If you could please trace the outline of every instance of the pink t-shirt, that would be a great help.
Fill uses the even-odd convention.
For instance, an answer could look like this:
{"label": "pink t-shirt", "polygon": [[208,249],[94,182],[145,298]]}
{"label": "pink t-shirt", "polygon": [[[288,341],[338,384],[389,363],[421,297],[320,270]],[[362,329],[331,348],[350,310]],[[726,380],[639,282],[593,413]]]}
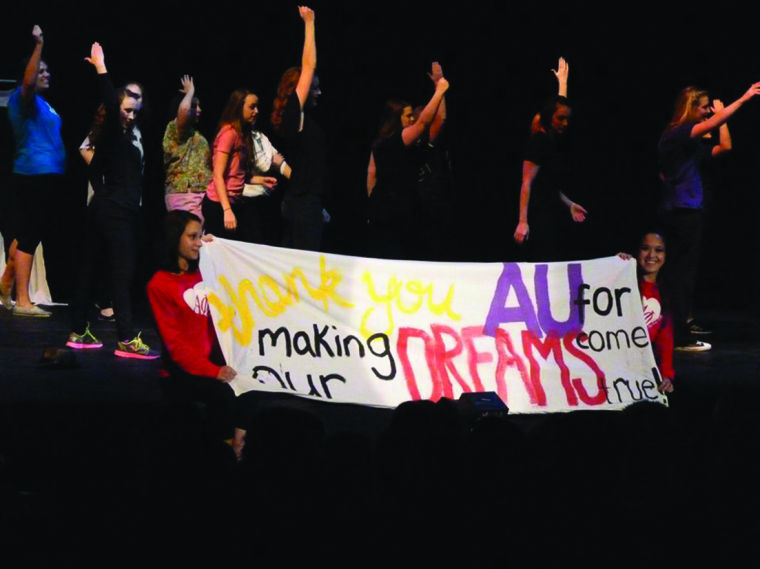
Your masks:
{"label": "pink t-shirt", "polygon": [[[245,182],[246,147],[242,138],[231,125],[224,125],[218,133],[214,141],[213,148],[214,163],[219,157],[219,153],[228,154],[228,159],[224,174],[224,179],[228,197],[231,201],[235,201],[241,195]],[[207,195],[212,201],[220,202],[213,178],[207,187]]]}

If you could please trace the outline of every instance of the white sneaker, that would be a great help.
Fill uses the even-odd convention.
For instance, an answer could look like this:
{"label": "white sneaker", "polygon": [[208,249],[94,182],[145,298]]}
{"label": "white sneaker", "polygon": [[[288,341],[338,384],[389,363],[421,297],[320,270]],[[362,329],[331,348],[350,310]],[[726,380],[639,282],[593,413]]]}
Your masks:
{"label": "white sneaker", "polygon": [[711,344],[706,342],[700,341],[693,341],[679,346],[675,346],[674,349],[676,351],[696,353],[697,352],[702,352],[711,350]]}

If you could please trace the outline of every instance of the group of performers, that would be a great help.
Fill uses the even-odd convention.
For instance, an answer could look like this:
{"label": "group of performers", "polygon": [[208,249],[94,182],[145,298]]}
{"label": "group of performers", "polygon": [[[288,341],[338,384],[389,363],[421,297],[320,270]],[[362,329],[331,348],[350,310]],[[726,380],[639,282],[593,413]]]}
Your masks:
{"label": "group of performers", "polygon": [[[167,218],[167,256],[164,267],[149,283],[148,294],[159,329],[176,372],[196,378],[232,379],[236,372],[213,357],[213,332],[206,313],[187,303],[185,292],[202,281],[197,269],[203,233],[253,242],[265,242],[266,196],[283,184],[281,245],[297,249],[320,250],[326,213],[322,204],[328,183],[325,133],[309,114],[319,95],[314,11],[301,5],[298,12],[305,28],[301,66],[288,69],[280,79],[271,115],[272,141],[255,127],[259,118],[259,96],[243,88],[233,91],[221,116],[212,146],[197,129],[201,108],[192,76],[182,76],[175,117],[167,125],[163,140]],[[709,350],[709,343],[693,340],[693,333],[705,331],[693,322],[691,309],[703,224],[703,184],[700,161],[731,149],[727,120],[745,103],[760,93],[757,82],[729,106],[693,86],[683,90],[658,145],[663,196],[660,227],[643,235],[636,258],[651,337],[660,364],[664,391],[672,391],[672,353],[674,346],[688,351]],[[97,263],[104,261],[118,336],[115,356],[149,359],[158,357],[133,326],[130,292],[136,267],[137,218],[143,191],[144,154],[139,123],[145,89],[134,81],[118,89],[113,86],[102,47],[96,41],[86,59],[95,69],[102,104],[80,152],[88,165],[93,194],[87,213],[87,238],[83,241],[67,346],[77,350],[103,347],[90,329],[88,315]],[[370,155],[367,173],[369,254],[393,259],[413,257],[413,227],[445,223],[445,214],[427,220],[417,217],[414,202],[422,196],[432,201],[450,181],[446,156],[437,144],[446,119],[446,93],[450,86],[439,63],[433,62],[429,75],[434,92],[427,104],[416,110],[404,100],[388,100]],[[51,76],[43,59],[43,31],[36,25],[31,33],[36,43],[19,87],[11,95],[8,107],[16,142],[9,235],[12,239],[6,270],[0,281],[0,301],[17,316],[47,317],[51,313],[29,301],[28,290],[32,256],[51,217],[49,199],[61,184],[65,160],[60,117],[44,98]],[[560,88],[534,119],[524,160],[515,242],[521,245],[525,260],[554,261],[563,236],[556,229],[561,215],[582,223],[589,213],[565,194],[570,168],[565,137],[573,108],[567,94],[569,67],[562,57],[554,73]],[[659,279],[667,242],[669,279]],[[15,284],[16,301],[10,299]]]}

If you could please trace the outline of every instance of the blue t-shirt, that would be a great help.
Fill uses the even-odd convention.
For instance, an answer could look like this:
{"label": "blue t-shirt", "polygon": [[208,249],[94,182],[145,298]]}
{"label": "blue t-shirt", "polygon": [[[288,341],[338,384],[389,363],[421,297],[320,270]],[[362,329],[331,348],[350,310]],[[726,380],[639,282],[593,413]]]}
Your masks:
{"label": "blue t-shirt", "polygon": [[8,116],[14,133],[16,148],[14,160],[13,173],[25,175],[58,174],[64,173],[65,161],[65,151],[60,132],[61,126],[61,118],[56,112],[43,98],[36,94],[29,108],[25,110],[20,86],[12,92],[8,102]]}
{"label": "blue t-shirt", "polygon": [[708,149],[699,138],[691,138],[691,132],[696,122],[688,121],[665,133],[661,138],[658,145],[658,151],[661,171],[664,178],[664,199],[661,207],[666,211],[678,208],[700,209],[703,205],[703,185],[700,170],[700,163]]}

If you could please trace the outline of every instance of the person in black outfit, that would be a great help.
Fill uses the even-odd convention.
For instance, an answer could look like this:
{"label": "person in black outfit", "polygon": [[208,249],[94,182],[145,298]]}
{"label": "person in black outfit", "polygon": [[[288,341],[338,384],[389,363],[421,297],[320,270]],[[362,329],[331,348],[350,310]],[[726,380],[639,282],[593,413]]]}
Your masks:
{"label": "person in black outfit", "polygon": [[438,114],[441,102],[449,86],[441,71],[435,78],[435,92],[415,122],[411,105],[404,101],[393,99],[386,102],[378,134],[373,144],[368,166],[367,189],[369,200],[369,254],[373,257],[403,259],[408,259],[415,249],[415,236],[412,230],[414,206],[417,181],[417,166],[414,153],[410,149],[428,130]]}
{"label": "person in black outfit", "polygon": [[106,68],[103,49],[96,41],[91,48],[91,56],[85,59],[97,70],[99,87],[106,113],[93,159],[93,165],[102,181],[96,191],[88,211],[88,223],[87,240],[75,298],[72,307],[72,330],[66,345],[76,349],[103,347],[88,328],[87,309],[96,251],[96,243],[104,242],[107,246],[118,338],[115,356],[143,359],[155,359],[160,355],[153,351],[141,340],[140,333],[135,333],[132,319],[131,286],[135,270],[138,214],[142,196],[143,162],[142,145],[133,132],[135,121],[142,107],[142,101],[134,98],[124,88],[118,91],[114,88]]}
{"label": "person in black outfit", "polygon": [[304,23],[305,33],[301,67],[290,68],[283,75],[278,86],[277,95],[274,101],[271,121],[278,147],[287,158],[292,170],[292,175],[285,187],[282,205],[283,225],[283,245],[292,248],[316,251],[321,250],[323,229],[323,199],[327,191],[327,173],[326,138],[321,128],[309,116],[306,111],[315,106],[321,91],[316,73],[315,13],[309,7],[299,6],[299,13]]}
{"label": "person in black outfit", "polygon": [[565,134],[572,111],[567,96],[567,82],[570,68],[564,58],[559,58],[557,70],[552,70],[558,82],[558,95],[548,100],[541,111],[533,120],[531,127],[531,135],[524,158],[519,207],[519,220],[514,235],[514,241],[520,245],[527,244],[526,261],[554,261],[563,258],[561,237],[557,229],[565,213],[563,205],[568,208],[573,222],[584,222],[587,211],[581,206],[571,201],[565,194],[571,175],[570,161]]}

